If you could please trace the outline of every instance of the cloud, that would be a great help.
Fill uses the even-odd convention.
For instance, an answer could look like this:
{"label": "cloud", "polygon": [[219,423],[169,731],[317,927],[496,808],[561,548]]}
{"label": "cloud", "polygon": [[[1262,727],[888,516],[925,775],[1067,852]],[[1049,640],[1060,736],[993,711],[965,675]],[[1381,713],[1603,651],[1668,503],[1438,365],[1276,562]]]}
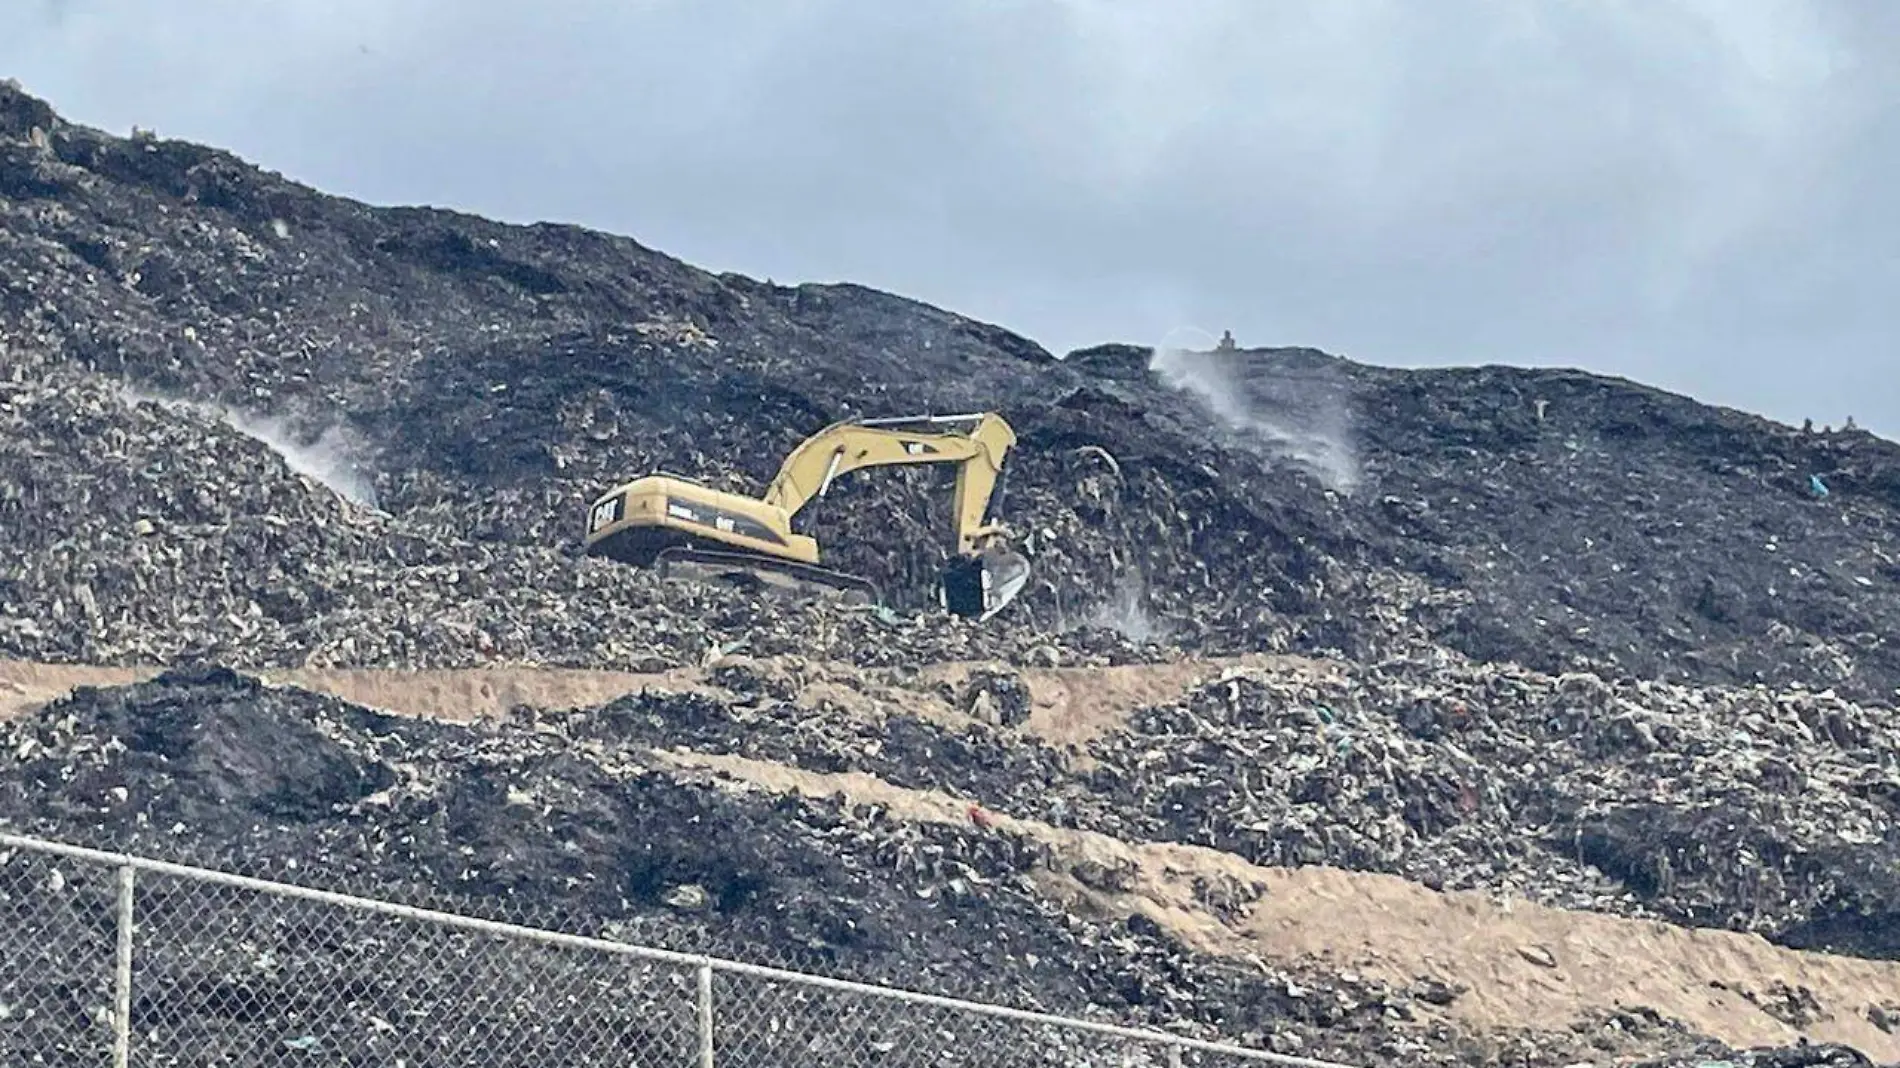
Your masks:
{"label": "cloud", "polygon": [[1154,344],[1173,328],[1232,329],[1243,344],[1305,344],[1380,363],[1566,363],[1637,378],[1796,421],[1844,419],[1900,435],[1900,392],[1889,384],[1898,219],[1882,180],[1900,151],[1885,105],[1900,83],[1886,59],[1900,42],[1900,15],[1843,0],[1592,0],[1591,4],[1381,0],[1269,5],[1253,0],[909,0],[904,5],[842,0],[577,0],[554,7],[491,0],[67,1],[10,24],[0,64],[77,120],[217,143],[324,189],[383,202],[431,202],[519,221],[554,217],[624,233],[698,264],[787,280],[858,280],[1007,324],[1059,350],[1111,339]]}

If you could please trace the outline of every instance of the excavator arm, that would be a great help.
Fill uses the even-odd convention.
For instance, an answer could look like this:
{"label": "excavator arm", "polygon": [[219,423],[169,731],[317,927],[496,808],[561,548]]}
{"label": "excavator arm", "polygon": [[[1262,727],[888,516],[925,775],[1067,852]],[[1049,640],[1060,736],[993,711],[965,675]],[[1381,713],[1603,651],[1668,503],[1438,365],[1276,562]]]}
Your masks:
{"label": "excavator arm", "polygon": [[[788,455],[762,498],[791,518],[813,498],[823,496],[838,477],[861,468],[896,465],[954,463],[958,465],[954,502],[956,552],[966,555],[979,553],[1002,528],[988,521],[1008,451],[1016,442],[1013,430],[996,414],[927,417],[837,423],[809,437]],[[926,432],[898,429],[903,426],[975,423],[967,434]]]}

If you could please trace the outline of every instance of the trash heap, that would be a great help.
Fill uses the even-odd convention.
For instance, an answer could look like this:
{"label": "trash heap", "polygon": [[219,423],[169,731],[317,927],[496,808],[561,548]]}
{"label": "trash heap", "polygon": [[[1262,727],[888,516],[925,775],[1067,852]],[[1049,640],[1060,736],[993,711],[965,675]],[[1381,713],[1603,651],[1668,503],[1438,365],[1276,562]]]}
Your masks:
{"label": "trash heap", "polygon": [[[1782,945],[1900,960],[1900,726],[1890,709],[1865,707],[1827,693],[1678,687],[1431,658],[1339,667],[1335,673],[1240,667],[1175,701],[1144,708],[1073,752],[1042,742],[1028,728],[976,721],[954,729],[911,714],[878,721],[832,704],[795,701],[758,671],[735,665],[717,675],[735,694],[730,701],[650,692],[570,715],[561,729],[598,744],[683,745],[825,772],[864,771],[902,786],[943,790],[1015,815],[1135,840],[1167,840],[1216,848],[1271,867],[1315,864],[1400,875],[1439,889],[1488,891],[1561,907],[1758,933]],[[973,707],[975,691],[1009,692],[994,671],[951,697]]]}
{"label": "trash heap", "polygon": [[604,561],[574,559],[557,548],[456,536],[443,524],[359,507],[293,471],[283,457],[215,411],[156,401],[88,377],[63,372],[29,383],[0,380],[0,469],[11,473],[0,489],[0,653],[21,658],[110,664],[191,661],[266,666],[473,666],[498,662],[656,670],[699,662],[712,651],[797,652],[876,664],[997,655],[1008,649],[1063,660],[1139,657],[1140,647],[1105,628],[1068,635],[1057,649],[1021,646],[1020,632],[973,626],[959,620],[887,615],[764,598],[729,586],[659,581]]}
{"label": "trash heap", "polygon": [[[1036,570],[1023,599],[981,639],[931,618],[950,644],[1018,654],[1109,615],[1124,632],[1200,653],[1285,648],[1373,660],[1439,645],[1483,661],[1681,682],[1827,686],[1858,700],[1892,703],[1900,677],[1900,561],[1900,448],[1860,431],[1789,428],[1617,380],[1543,369],[1385,370],[1295,348],[1173,353],[1110,344],[1057,357],[1005,330],[859,286],[781,286],[701,271],[629,240],[560,225],[508,226],[446,211],[372,208],[305,188],[215,149],[152,137],[120,138],[63,121],[47,103],[7,86],[0,99],[0,339],[47,370],[268,419],[292,446],[324,448],[399,526],[372,528],[387,543],[415,538],[531,611],[573,618],[615,584],[572,558],[586,502],[618,481],[661,467],[755,494],[797,441],[835,419],[1000,409],[1020,432],[1003,506]],[[946,472],[859,471],[803,518],[833,565],[877,579],[902,613],[926,612],[950,532]],[[382,574],[351,580],[365,594],[347,613],[305,615],[306,638],[262,639],[272,651],[369,664],[415,653],[472,660],[482,650],[428,631],[438,616],[483,631],[509,657],[573,649],[578,623],[560,637],[454,607],[488,595],[447,589],[426,613],[369,618],[368,597],[415,594]],[[4,638],[0,652],[89,648],[128,655],[225,641],[223,613],[205,613],[178,636]],[[56,420],[38,426],[47,480],[110,477]],[[581,638],[581,655],[622,666],[646,644]],[[738,640],[734,625],[701,622],[697,594],[683,594],[678,625]],[[138,500],[154,525],[187,522],[158,500]],[[70,380],[12,372],[15,385],[63,391]],[[104,535],[89,525],[62,530],[75,550]],[[14,614],[45,615],[44,594]]]}
{"label": "trash heap", "polygon": [[[445,211],[373,208],[305,188],[207,146],[83,129],[12,85],[0,85],[0,656],[108,664],[429,667],[511,664],[656,670],[744,655],[813,657],[872,668],[989,660],[992,726],[957,732],[899,719],[870,730],[765,696],[697,704],[663,696],[576,716],[561,735],[398,723],[212,673],[78,699],[9,731],[5,812],[14,825],[221,863],[302,864],[383,892],[441,890],[613,918],[631,937],[815,953],[868,975],[984,976],[997,996],[1082,1006],[1419,1064],[1450,1056],[1457,1037],[1393,1033],[1394,993],[1294,973],[1229,974],[1147,933],[1069,917],[1019,884],[1039,861],[1024,843],[733,793],[646,766],[630,747],[676,740],[946,788],[1064,825],[1215,845],[1267,863],[1329,862],[1585,907],[1756,930],[1787,943],[1895,956],[1895,706],[1900,666],[1900,447],[1859,431],[1787,427],[1617,380],[1545,369],[1375,369],[1302,348],[1176,353],[1109,344],[1057,357],[1007,331],[859,286],[781,286],[701,271],[629,240],[560,225],[508,226]],[[801,519],[833,566],[872,577],[893,596],[886,611],[855,611],[655,576],[577,555],[585,503],[620,480],[662,468],[755,494],[798,440],[838,418],[1002,410],[1019,434],[1001,509],[1035,568],[1022,600],[981,626],[928,605],[950,530],[946,471],[859,472]],[[1241,674],[1140,713],[1089,746],[1089,769],[1025,735],[1012,669],[1264,651],[1317,653],[1343,663],[1338,681],[1293,688],[1271,674]],[[709,827],[728,854],[656,848],[682,826]],[[541,799],[551,824],[510,801],[502,782]],[[199,764],[153,754],[236,746]],[[1512,1063],[1569,1063],[1551,1046]],[[1330,993],[1294,999],[1281,981]]]}
{"label": "trash heap", "polygon": [[[1589,1050],[1696,1049],[1694,1040],[1635,1010],[1563,1034],[1472,1035],[1419,1015],[1425,1002],[1451,995],[1427,983],[1406,990],[1300,969],[1220,960],[1193,953],[1150,920],[1078,916],[1038,888],[1052,862],[1045,845],[997,829],[909,822],[874,807],[780,797],[660,766],[638,745],[607,746],[524,725],[463,726],[384,716],[331,698],[263,685],[221,669],[178,671],[136,686],[82,691],[28,719],[0,725],[0,745],[14,756],[0,771],[0,826],[271,877],[662,946],[1251,1043],[1264,1048],[1363,1063],[1566,1065]],[[406,1032],[378,1025],[446,1011],[432,988],[484,986],[531,967],[543,985],[562,990],[600,978],[586,955],[510,955],[415,928],[152,875],[144,879],[139,969],[148,1018],[167,1021],[140,1038],[143,1053],[259,1059],[287,1041],[342,1056],[402,1057]],[[732,1057],[808,1055],[826,1036],[871,1042],[928,1024],[938,1038],[915,1051],[935,1064],[1043,1064],[1040,1046],[1071,1050],[1078,1067],[1109,1050],[1075,1035],[997,1032],[979,1045],[970,1020],[850,999],[766,994],[722,980],[735,1014],[723,1047]],[[610,1026],[629,1030],[655,1056],[691,1034],[669,1034],[665,1021],[691,1018],[691,977],[636,967],[613,975],[614,998],[497,1000],[485,1021],[557,1058],[578,1056]],[[11,922],[33,931],[111,907],[111,872],[58,863],[60,892],[16,894]],[[65,968],[49,967],[9,986],[9,1001],[28,1006],[56,996]],[[0,862],[0,886],[53,884],[46,862],[18,853]],[[207,922],[245,933],[210,952],[184,935]],[[55,1026],[58,1020],[36,1015],[21,1026]]]}

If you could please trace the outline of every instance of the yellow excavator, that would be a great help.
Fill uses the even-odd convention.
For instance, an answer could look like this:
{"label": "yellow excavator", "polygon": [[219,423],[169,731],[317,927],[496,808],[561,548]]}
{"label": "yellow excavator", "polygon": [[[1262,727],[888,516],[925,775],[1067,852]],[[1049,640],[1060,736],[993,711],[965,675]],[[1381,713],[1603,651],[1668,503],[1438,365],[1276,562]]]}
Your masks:
{"label": "yellow excavator", "polygon": [[812,498],[824,496],[839,476],[864,467],[956,463],[954,553],[942,576],[937,601],[951,613],[980,620],[989,619],[1019,593],[1029,578],[1028,560],[1004,546],[1005,528],[993,521],[1006,455],[1017,439],[1007,421],[993,412],[967,415],[906,417],[835,423],[807,438],[788,455],[760,499],[716,489],[684,476],[655,472],[621,485],[597,498],[588,509],[585,552],[663,571],[680,564],[721,575],[805,587],[816,585],[855,600],[882,600],[875,582],[820,566],[817,540],[793,530],[793,519]]}

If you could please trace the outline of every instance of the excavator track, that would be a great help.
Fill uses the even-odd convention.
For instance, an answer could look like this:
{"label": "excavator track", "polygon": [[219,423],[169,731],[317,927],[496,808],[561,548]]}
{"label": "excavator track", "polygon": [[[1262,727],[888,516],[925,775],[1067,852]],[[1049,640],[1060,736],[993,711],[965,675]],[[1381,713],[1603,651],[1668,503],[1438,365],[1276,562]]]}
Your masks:
{"label": "excavator track", "polygon": [[653,558],[653,564],[663,577],[669,577],[676,568],[686,568],[707,577],[730,581],[735,573],[742,573],[763,584],[808,591],[815,589],[837,596],[847,604],[884,605],[881,588],[869,579],[803,562],[785,560],[760,554],[675,544],[660,550]]}

